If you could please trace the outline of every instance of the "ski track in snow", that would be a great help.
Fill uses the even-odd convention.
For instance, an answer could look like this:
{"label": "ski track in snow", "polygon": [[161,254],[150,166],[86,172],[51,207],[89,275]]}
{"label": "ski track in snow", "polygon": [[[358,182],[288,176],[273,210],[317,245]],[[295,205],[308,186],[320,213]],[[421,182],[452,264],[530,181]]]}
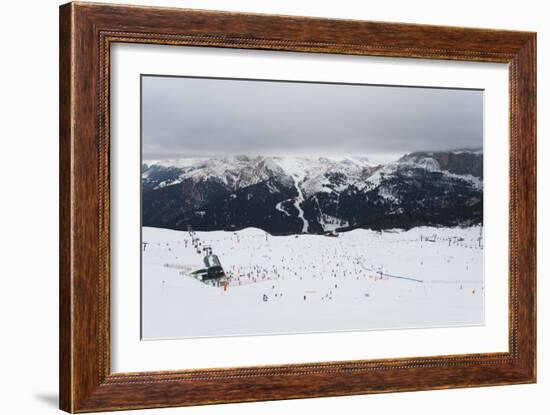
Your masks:
{"label": "ski track in snow", "polygon": [[298,196],[294,201],[294,206],[297,208],[298,212],[298,216],[303,222],[302,234],[303,233],[308,233],[309,227],[309,222],[305,219],[304,212],[301,206],[301,205],[305,200],[303,193],[299,186],[298,181],[298,177],[293,175],[294,185],[297,191],[298,195]]}
{"label": "ski track in snow", "polygon": [[276,210],[280,211],[281,212],[287,216],[290,216],[290,214],[284,209],[282,205],[291,199],[287,199],[280,202],[275,205]]}
{"label": "ski track in snow", "polygon": [[298,217],[302,220],[303,224],[302,229],[302,233],[308,233],[309,229],[309,222],[305,217],[304,212],[301,205],[305,200],[303,193],[298,184],[299,178],[297,175],[292,175],[293,182],[294,186],[297,191],[298,195],[296,198],[292,199],[287,199],[280,202],[275,205],[275,209],[281,212],[287,216],[291,215],[284,209],[283,204],[291,200],[293,200],[293,204],[296,208],[298,212]]}

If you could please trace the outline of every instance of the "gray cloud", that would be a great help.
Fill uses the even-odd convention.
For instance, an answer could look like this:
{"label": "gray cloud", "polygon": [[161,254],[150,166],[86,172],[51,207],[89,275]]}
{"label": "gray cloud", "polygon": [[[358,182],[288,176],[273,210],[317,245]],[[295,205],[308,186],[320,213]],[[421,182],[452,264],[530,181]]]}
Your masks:
{"label": "gray cloud", "polygon": [[193,156],[217,156],[233,154],[264,155],[361,155],[373,157],[388,155],[400,155],[411,151],[456,149],[481,147],[483,138],[483,91],[472,90],[310,83],[142,76],[142,138],[144,160]]}

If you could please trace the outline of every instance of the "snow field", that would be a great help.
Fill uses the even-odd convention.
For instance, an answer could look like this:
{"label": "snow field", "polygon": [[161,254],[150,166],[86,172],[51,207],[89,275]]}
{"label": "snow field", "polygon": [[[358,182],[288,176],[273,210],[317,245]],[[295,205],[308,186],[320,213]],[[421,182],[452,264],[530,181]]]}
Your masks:
{"label": "snow field", "polygon": [[205,254],[194,249],[189,232],[144,227],[142,253],[142,330],[144,338],[202,337],[291,333],[478,325],[484,322],[483,252],[480,227],[460,228],[417,228],[407,231],[389,231],[381,232],[359,229],[331,237],[316,235],[271,236],[258,229],[250,228],[235,232],[194,232],[202,247],[211,246],[231,280],[226,288],[209,285],[192,277],[191,272],[204,266],[202,259]]}

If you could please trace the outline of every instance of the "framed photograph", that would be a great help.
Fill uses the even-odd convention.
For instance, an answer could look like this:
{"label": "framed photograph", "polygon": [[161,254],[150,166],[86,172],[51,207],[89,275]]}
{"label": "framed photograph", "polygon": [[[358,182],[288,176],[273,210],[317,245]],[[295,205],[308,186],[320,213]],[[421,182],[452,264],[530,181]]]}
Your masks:
{"label": "framed photograph", "polygon": [[60,407],[68,413],[526,383],[536,382],[536,63],[536,34],[525,32],[98,4],[70,3],[60,7]]}

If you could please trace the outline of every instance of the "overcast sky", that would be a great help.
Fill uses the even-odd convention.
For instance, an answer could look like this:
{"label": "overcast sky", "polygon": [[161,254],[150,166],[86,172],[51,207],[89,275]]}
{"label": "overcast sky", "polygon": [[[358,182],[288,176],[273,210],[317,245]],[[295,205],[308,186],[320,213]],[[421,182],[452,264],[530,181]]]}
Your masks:
{"label": "overcast sky", "polygon": [[254,155],[283,155],[328,156],[363,155],[375,160],[391,159],[412,151],[481,148],[483,138],[483,91],[468,90],[284,82],[144,76],[142,80],[142,120],[143,160],[195,156],[218,156],[239,154]]}

